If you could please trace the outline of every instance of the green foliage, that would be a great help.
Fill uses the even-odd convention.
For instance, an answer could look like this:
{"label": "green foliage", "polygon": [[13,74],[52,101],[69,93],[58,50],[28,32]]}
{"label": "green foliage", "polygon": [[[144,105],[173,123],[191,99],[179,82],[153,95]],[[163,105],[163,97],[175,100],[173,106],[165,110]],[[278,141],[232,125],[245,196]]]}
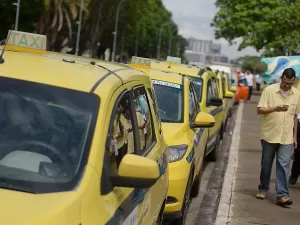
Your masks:
{"label": "green foliage", "polygon": [[266,66],[265,64],[260,62],[260,57],[254,56],[245,56],[237,59],[236,62],[242,66],[243,71],[247,71],[248,70],[252,72],[254,74],[261,74],[265,72],[266,70]]}
{"label": "green foliage", "polygon": [[300,10],[300,0],[229,0],[217,0],[216,5],[219,9],[213,20],[212,25],[216,28],[215,35],[216,38],[224,38],[232,44],[236,38],[242,38],[242,42],[239,47],[239,50],[246,48],[247,46],[251,46],[258,50],[264,50],[265,56],[272,56],[290,54],[295,54],[300,36]]}
{"label": "green foliage", "polygon": [[[43,2],[39,0],[23,0],[25,1],[21,1],[20,8],[19,23],[18,30],[22,31],[33,32],[36,30],[37,25],[41,12],[43,12],[44,8]],[[8,30],[12,28],[12,26],[15,22],[16,8],[17,7],[12,4],[17,1],[7,0],[1,0],[0,3],[0,19],[1,23],[0,36],[0,40],[2,40],[6,38],[8,33]]]}
{"label": "green foliage", "polygon": [[[162,25],[166,24],[162,32],[161,51],[161,56],[166,57],[168,51],[170,34],[172,34],[172,47],[171,55],[183,57],[186,41],[183,37],[178,34],[178,28],[172,19],[172,15],[164,6],[161,0],[125,0],[121,7],[117,35],[117,54],[130,57],[135,54],[138,45],[138,56],[155,58],[157,54],[157,49],[159,32]],[[79,20],[80,0],[21,0],[19,30],[30,32],[35,32],[47,35],[49,50],[59,51],[64,47],[71,47],[74,54],[75,50],[77,27],[76,21]],[[113,42],[117,7],[121,0],[84,0],[84,6],[83,19],[80,42],[80,54],[86,50],[90,50],[93,57],[98,57],[103,54],[106,48],[112,49]],[[16,9],[11,0],[0,0],[0,18],[2,22],[0,33],[0,40],[5,39],[8,31],[14,22]],[[96,46],[100,42],[100,49]]]}

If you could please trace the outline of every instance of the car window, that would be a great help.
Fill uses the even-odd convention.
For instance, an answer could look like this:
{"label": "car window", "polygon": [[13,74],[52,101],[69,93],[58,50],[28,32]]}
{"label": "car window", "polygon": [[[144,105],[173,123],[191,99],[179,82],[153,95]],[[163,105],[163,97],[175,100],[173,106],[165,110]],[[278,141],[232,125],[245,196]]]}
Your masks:
{"label": "car window", "polygon": [[192,76],[189,76],[189,77],[193,82],[196,93],[196,96],[198,100],[198,102],[201,102],[202,96],[202,83],[203,83],[201,78],[196,77]]}
{"label": "car window", "polygon": [[171,123],[176,123],[183,122],[183,118],[184,114],[183,111],[183,90],[182,85],[156,80],[152,80],[152,81],[155,91],[156,96],[158,101],[159,113],[162,122]]}
{"label": "car window", "polygon": [[200,108],[197,96],[196,89],[194,83],[192,83],[191,87],[193,95],[195,100],[196,106],[196,113],[197,115],[200,111]]}
{"label": "car window", "polygon": [[159,129],[161,132],[161,125],[160,121],[161,122],[159,114],[159,110],[156,95],[155,97],[154,92],[152,88],[148,88],[148,91],[150,95],[151,99],[150,103],[152,103],[155,113],[156,118],[159,122]]}
{"label": "car window", "polygon": [[199,104],[194,100],[196,99],[194,93],[193,87],[191,83],[189,89],[189,101],[188,99],[189,103],[189,121],[192,122],[194,121],[197,114],[197,109],[196,105]]}
{"label": "car window", "polygon": [[226,85],[225,81],[226,82],[224,77],[222,77],[222,86],[223,96],[225,96],[225,91]]}
{"label": "car window", "polygon": [[218,84],[218,82],[216,78],[212,78],[212,84],[213,92],[213,96],[218,97],[219,97]]}
{"label": "car window", "polygon": [[152,113],[150,109],[149,101],[147,97],[146,90],[144,87],[138,87],[133,89],[135,107],[138,126],[139,134],[140,146],[142,155],[156,140],[155,141],[154,125],[153,127]]}
{"label": "car window", "polygon": [[210,97],[214,96],[213,90],[212,83],[211,79],[210,79],[207,84],[207,99],[212,98]]}
{"label": "car window", "polygon": [[100,99],[94,95],[78,91],[19,80],[2,77],[0,79],[0,133],[0,180],[4,182],[0,186],[12,187],[17,184],[17,190],[36,193],[43,193],[69,190],[74,187],[69,182],[77,182],[78,176],[82,171],[86,164],[85,160],[89,153],[95,125],[95,123],[100,105]]}
{"label": "car window", "polygon": [[134,130],[132,126],[133,114],[130,105],[130,98],[129,91],[121,95],[117,102],[115,106],[114,112],[112,115],[111,120],[110,135],[108,136],[109,140],[109,151],[111,170],[113,173],[117,173],[117,169],[123,157],[127,154],[135,154],[134,145]]}

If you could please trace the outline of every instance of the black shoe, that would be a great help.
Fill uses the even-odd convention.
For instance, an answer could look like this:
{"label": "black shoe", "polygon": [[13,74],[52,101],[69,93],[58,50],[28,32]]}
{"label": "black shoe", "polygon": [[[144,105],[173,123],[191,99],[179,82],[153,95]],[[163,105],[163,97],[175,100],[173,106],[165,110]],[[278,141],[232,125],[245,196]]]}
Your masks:
{"label": "black shoe", "polygon": [[295,176],[291,175],[289,179],[289,182],[291,185],[295,185],[297,183],[298,177],[299,176]]}

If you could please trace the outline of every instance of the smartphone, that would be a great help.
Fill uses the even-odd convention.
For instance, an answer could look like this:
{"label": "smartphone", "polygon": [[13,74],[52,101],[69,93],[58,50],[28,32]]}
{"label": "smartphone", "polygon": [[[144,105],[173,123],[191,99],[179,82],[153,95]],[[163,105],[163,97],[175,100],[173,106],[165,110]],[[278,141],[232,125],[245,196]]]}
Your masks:
{"label": "smartphone", "polygon": [[289,107],[289,105],[285,104],[283,104],[283,105],[283,109],[284,107],[287,111]]}

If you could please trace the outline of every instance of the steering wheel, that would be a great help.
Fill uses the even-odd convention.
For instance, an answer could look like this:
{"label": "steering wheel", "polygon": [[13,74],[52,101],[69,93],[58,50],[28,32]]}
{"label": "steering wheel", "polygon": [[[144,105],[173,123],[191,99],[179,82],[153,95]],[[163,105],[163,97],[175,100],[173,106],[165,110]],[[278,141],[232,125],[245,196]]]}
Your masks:
{"label": "steering wheel", "polygon": [[[46,155],[54,161],[57,159],[62,162],[66,170],[67,174],[72,175],[73,173],[72,167],[70,163],[66,157],[56,148],[45,143],[40,141],[27,141],[20,143],[16,148],[23,149],[30,146],[38,146],[39,148],[37,151],[34,147],[33,150],[31,147],[30,151],[33,152]],[[40,148],[41,146],[44,150],[44,151]]]}

